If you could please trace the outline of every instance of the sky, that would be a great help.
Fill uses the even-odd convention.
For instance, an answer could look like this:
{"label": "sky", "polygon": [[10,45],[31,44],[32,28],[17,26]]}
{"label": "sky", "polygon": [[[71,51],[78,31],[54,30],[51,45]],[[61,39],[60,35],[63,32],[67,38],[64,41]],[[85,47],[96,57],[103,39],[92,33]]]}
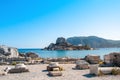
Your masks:
{"label": "sky", "polygon": [[2,45],[6,45],[15,47],[20,48],[43,48],[51,43],[55,43],[56,39],[59,37],[65,37],[65,38],[77,36],[96,36],[101,37],[107,39],[120,40],[120,0],[0,0],[0,44]]}

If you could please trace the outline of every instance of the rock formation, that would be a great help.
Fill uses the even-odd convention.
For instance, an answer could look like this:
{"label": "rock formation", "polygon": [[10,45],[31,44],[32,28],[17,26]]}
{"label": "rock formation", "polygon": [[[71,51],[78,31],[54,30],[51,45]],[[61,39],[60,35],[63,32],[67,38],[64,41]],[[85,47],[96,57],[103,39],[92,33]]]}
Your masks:
{"label": "rock formation", "polygon": [[104,62],[107,64],[111,64],[115,66],[119,66],[120,68],[120,53],[119,53],[113,52],[115,53],[111,53],[109,54],[104,56]]}
{"label": "rock formation", "polygon": [[0,47],[0,57],[8,57],[9,58],[18,57],[19,55],[17,48],[10,47],[2,45]]}
{"label": "rock formation", "polygon": [[59,37],[56,41],[55,45],[54,43],[52,43],[47,47],[43,49],[47,50],[90,50],[91,48],[87,46],[76,46],[71,44],[67,42],[65,38],[61,37]]}

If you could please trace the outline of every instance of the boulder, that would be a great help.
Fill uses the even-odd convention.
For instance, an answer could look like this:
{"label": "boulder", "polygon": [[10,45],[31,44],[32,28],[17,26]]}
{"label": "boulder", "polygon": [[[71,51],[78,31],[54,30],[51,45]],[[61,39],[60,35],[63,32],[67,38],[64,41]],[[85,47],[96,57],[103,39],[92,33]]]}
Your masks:
{"label": "boulder", "polygon": [[19,56],[22,57],[26,57],[26,55],[22,53],[19,53]]}
{"label": "boulder", "polygon": [[100,61],[100,56],[98,55],[87,55],[85,58],[85,60],[91,64],[98,64]]}
{"label": "boulder", "polygon": [[88,65],[90,64],[84,60],[79,60],[77,61],[76,62],[76,68],[79,69],[88,69],[90,67]]}
{"label": "boulder", "polygon": [[0,54],[4,54],[3,55],[5,54],[5,50],[2,48],[0,48]]}
{"label": "boulder", "polygon": [[55,71],[53,70],[57,68],[59,70],[60,70],[60,66],[59,66],[58,62],[52,62],[47,66],[47,70],[50,71]]}
{"label": "boulder", "polygon": [[37,54],[32,52],[28,52],[27,54],[26,52],[26,57],[37,58],[40,56],[38,55]]}
{"label": "boulder", "polygon": [[26,65],[22,64],[16,64],[14,68],[10,68],[8,67],[3,71],[10,73],[18,73],[25,72],[29,72],[29,70]]}
{"label": "boulder", "polygon": [[113,52],[115,53],[111,53],[107,55],[104,55],[104,62],[107,64],[111,64],[117,66],[119,66],[120,68],[120,53],[119,53]]}
{"label": "boulder", "polygon": [[0,56],[5,56],[6,57],[7,56],[9,58],[18,57],[19,55],[17,48],[5,46],[4,45],[0,45]]}

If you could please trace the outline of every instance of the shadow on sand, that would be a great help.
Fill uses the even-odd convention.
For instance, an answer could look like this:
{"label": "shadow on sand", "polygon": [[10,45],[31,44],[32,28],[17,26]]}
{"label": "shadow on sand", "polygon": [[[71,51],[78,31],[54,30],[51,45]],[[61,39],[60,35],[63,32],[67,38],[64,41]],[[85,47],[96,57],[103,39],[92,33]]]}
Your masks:
{"label": "shadow on sand", "polygon": [[46,70],[42,70],[42,72],[49,72]]}
{"label": "shadow on sand", "polygon": [[95,75],[91,74],[84,74],[86,75],[82,75],[88,78],[90,78],[97,77]]}

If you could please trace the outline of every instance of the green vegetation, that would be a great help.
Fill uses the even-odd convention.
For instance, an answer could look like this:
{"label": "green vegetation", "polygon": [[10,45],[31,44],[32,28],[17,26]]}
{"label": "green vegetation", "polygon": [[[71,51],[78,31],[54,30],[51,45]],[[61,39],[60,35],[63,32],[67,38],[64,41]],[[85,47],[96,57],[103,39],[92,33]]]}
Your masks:
{"label": "green vegetation", "polygon": [[114,75],[120,75],[120,69],[116,68],[112,69],[112,70],[111,74]]}
{"label": "green vegetation", "polygon": [[98,75],[99,76],[103,76],[104,74],[100,69]]}
{"label": "green vegetation", "polygon": [[77,45],[82,44],[83,46],[88,45],[93,48],[103,48],[116,47],[120,47],[120,41],[115,40],[117,41],[113,40],[104,39],[99,37],[94,36],[90,36],[88,37],[71,37],[67,39],[67,42],[72,43],[70,44]]}

